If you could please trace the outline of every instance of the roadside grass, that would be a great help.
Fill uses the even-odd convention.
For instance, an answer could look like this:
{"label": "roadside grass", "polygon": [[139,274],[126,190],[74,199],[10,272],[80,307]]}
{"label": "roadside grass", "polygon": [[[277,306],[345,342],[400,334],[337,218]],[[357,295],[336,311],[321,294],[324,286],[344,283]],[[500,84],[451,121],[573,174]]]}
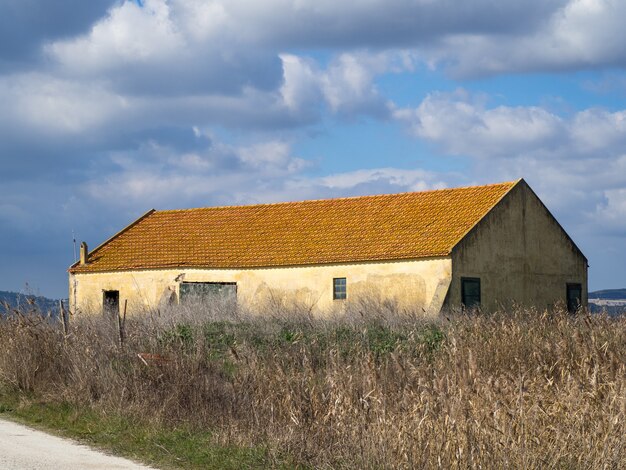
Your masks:
{"label": "roadside grass", "polygon": [[0,418],[8,419],[68,438],[74,439],[81,443],[158,468],[187,469],[230,469],[295,468],[287,463],[275,461],[263,447],[246,448],[234,445],[223,445],[216,443],[212,433],[183,426],[174,427],[148,423],[122,415],[102,412],[72,403],[39,399],[17,392],[0,389]]}
{"label": "roadside grass", "polygon": [[43,427],[163,468],[546,468],[551,469],[626,468],[626,317],[513,309],[488,315],[451,315],[434,320],[389,311],[385,306],[372,306],[341,317],[316,318],[300,311],[270,311],[263,315],[195,307],[129,317],[122,336],[107,319],[97,315],[74,318],[66,332],[57,324],[19,313],[0,321],[0,415]]}

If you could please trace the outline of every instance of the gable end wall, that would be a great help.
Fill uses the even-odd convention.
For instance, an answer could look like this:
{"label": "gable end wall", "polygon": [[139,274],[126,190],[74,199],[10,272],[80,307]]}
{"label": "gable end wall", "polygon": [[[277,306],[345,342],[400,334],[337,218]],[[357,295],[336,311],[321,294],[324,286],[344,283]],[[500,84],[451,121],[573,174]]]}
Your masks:
{"label": "gable end wall", "polygon": [[559,303],[563,306],[566,300],[566,283],[581,283],[583,290],[583,305],[587,306],[587,260],[525,182],[521,180],[492,210],[452,251],[452,280],[446,302],[448,308],[458,308],[461,304],[461,277],[477,277],[481,279],[481,306],[486,312],[509,307],[514,304],[541,309],[550,308]]}

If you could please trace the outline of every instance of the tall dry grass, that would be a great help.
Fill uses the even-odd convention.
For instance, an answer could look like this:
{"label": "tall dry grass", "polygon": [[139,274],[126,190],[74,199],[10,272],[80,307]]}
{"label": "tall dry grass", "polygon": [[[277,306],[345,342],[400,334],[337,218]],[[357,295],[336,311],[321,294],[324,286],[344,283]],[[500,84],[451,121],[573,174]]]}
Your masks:
{"label": "tall dry grass", "polygon": [[359,308],[347,312],[346,317],[322,320],[310,316],[306,309],[268,316],[256,316],[232,310],[185,307],[128,318],[125,343],[120,347],[115,325],[98,316],[72,320],[67,336],[57,324],[32,316],[13,314],[0,321],[0,382],[5,386],[41,397],[174,425],[181,423],[212,431],[219,442],[242,445],[265,445],[276,455],[291,455],[296,462],[319,468],[626,468],[626,317],[548,314],[519,310],[486,316],[455,316],[432,322],[408,315],[392,317],[384,306],[365,312]]}

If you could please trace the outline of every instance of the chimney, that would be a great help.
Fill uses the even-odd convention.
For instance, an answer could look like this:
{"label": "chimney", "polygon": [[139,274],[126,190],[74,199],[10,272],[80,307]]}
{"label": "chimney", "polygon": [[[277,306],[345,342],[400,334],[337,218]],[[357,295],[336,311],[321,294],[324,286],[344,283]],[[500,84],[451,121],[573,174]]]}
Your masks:
{"label": "chimney", "polygon": [[88,254],[88,248],[87,243],[83,241],[80,246],[80,265],[85,265],[87,264]]}

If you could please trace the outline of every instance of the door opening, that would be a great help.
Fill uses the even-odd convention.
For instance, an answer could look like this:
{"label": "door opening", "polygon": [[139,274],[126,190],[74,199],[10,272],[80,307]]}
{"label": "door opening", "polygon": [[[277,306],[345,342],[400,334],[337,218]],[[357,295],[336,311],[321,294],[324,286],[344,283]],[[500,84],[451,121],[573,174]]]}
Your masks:
{"label": "door opening", "polygon": [[107,316],[117,317],[119,314],[119,290],[107,290],[103,292],[103,313]]}
{"label": "door opening", "polygon": [[576,313],[581,306],[582,292],[582,285],[577,283],[568,283],[566,295],[567,307],[569,313]]}

